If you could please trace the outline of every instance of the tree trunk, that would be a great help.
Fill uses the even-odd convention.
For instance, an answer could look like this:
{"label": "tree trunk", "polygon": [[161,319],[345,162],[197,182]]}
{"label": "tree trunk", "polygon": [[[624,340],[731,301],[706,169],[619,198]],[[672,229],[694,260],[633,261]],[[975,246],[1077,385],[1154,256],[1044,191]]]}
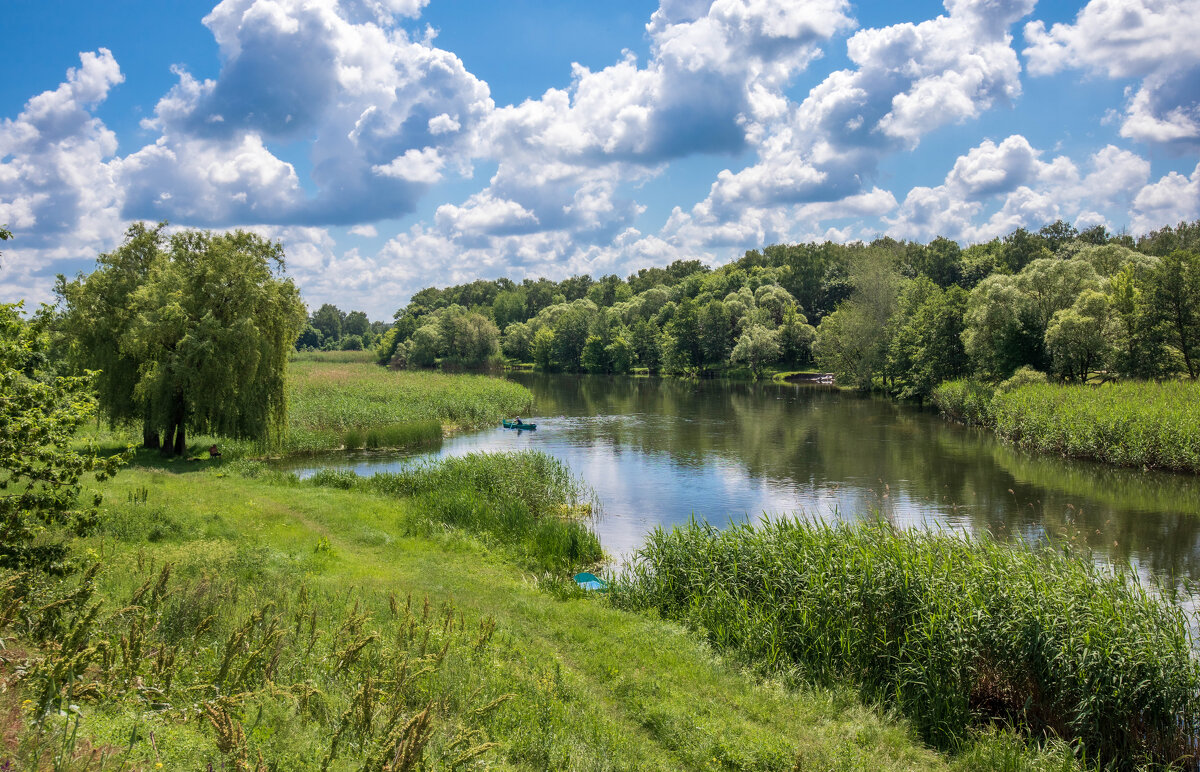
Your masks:
{"label": "tree trunk", "polygon": [[174,446],[173,450],[175,455],[181,456],[186,455],[187,447],[185,437],[185,426],[183,421],[180,421],[177,427],[174,442]]}
{"label": "tree trunk", "polygon": [[160,448],[160,441],[157,429],[153,429],[148,423],[143,426],[143,448],[155,450]]}
{"label": "tree trunk", "polygon": [[173,413],[173,421],[176,425],[175,435],[173,445],[173,454],[179,456],[185,456],[187,452],[186,437],[186,429],[187,411],[186,404],[181,396],[177,395],[175,406]]}

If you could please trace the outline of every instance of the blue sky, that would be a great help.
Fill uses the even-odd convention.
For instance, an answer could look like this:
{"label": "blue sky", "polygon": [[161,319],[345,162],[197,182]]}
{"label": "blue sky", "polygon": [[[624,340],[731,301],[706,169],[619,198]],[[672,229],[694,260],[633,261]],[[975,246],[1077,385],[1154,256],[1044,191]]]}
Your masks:
{"label": "blue sky", "polygon": [[464,0],[251,0],[93,3],[16,1],[6,5],[5,77],[0,80],[0,221],[14,230],[0,266],[0,300],[47,300],[55,274],[89,269],[97,253],[114,247],[131,221],[166,219],[175,227],[253,228],[284,242],[293,274],[310,306],[329,301],[385,319],[417,289],[481,277],[627,273],[639,267],[695,257],[717,264],[767,244],[790,241],[952,237],[966,244],[1057,219],[1140,232],[1200,216],[1200,0],[954,0],[899,3],[837,0],[662,0],[658,2],[479,2]]}

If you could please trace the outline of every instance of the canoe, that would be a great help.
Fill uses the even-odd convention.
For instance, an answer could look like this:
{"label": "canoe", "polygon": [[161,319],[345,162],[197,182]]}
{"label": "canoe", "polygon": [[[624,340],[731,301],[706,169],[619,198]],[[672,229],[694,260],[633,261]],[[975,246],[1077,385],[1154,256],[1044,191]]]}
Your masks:
{"label": "canoe", "polygon": [[503,419],[502,424],[504,428],[513,429],[531,430],[536,429],[536,424],[530,423],[519,422],[509,419]]}
{"label": "canoe", "polygon": [[608,588],[608,583],[588,572],[582,572],[574,576],[575,581],[581,589],[590,590],[606,591]]}

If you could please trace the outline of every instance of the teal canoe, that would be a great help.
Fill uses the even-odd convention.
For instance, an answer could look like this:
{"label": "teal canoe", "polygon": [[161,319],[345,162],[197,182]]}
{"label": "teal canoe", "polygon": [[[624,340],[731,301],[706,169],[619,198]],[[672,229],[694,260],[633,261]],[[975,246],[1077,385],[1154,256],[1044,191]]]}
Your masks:
{"label": "teal canoe", "polygon": [[575,581],[582,590],[605,591],[608,589],[608,583],[588,572],[582,572],[574,576]]}
{"label": "teal canoe", "polygon": [[504,428],[513,429],[531,430],[536,429],[536,424],[520,422],[512,419],[503,419],[502,424]]}

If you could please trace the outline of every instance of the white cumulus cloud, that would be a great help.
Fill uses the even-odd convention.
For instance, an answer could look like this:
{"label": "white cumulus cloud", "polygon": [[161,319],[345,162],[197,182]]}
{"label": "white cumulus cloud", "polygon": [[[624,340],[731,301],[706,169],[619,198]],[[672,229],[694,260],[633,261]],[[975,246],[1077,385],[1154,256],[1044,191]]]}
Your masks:
{"label": "white cumulus cloud", "polygon": [[1083,68],[1118,79],[1140,79],[1140,85],[1131,91],[1121,127],[1121,136],[1145,142],[1195,144],[1200,141],[1200,48],[1195,44],[1200,35],[1200,8],[1194,0],[1091,0],[1080,10],[1072,24],[1056,23],[1048,29],[1043,21],[1032,21],[1024,28],[1028,47],[1023,51],[1034,75],[1048,75],[1069,67]]}

